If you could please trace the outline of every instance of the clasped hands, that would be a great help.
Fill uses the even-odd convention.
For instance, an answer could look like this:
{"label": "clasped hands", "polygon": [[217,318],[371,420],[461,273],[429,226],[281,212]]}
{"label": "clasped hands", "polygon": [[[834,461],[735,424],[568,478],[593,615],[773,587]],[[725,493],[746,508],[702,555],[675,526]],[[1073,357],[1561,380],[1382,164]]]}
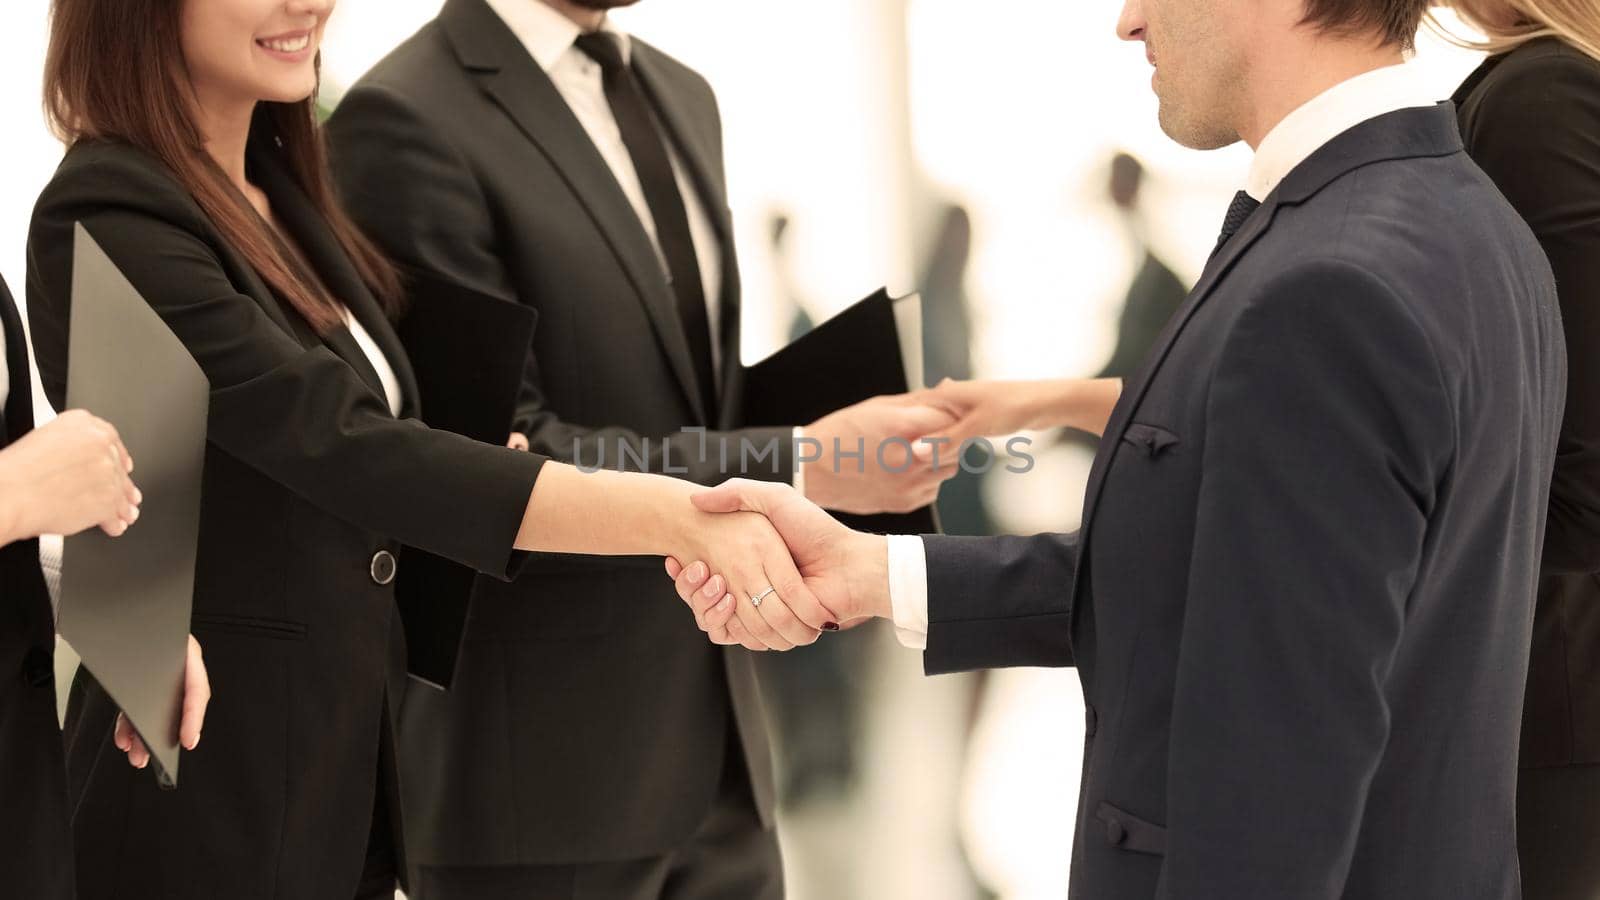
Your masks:
{"label": "clasped hands", "polygon": [[[785,485],[737,479],[690,495],[699,513],[733,520],[724,523],[736,536],[702,543],[700,550],[666,559],[666,571],[701,628],[714,643],[758,650],[786,650],[812,643],[824,632],[850,627],[872,617],[891,617],[886,538],[849,530],[812,501],[850,512],[910,509],[933,501],[940,483],[955,473],[963,442],[1022,430],[1066,426],[1099,433],[1120,393],[1120,381],[1075,379],[1046,382],[942,382],[938,387],[895,397],[877,398],[836,413],[808,429],[808,434],[827,434],[830,425],[843,425],[845,431],[873,431],[864,425],[887,414],[900,416],[894,431],[915,455],[917,463],[902,478],[853,479],[853,484],[832,476],[823,491],[813,478],[807,478],[807,498]],[[835,503],[834,493],[857,498]]]}
{"label": "clasped hands", "polygon": [[686,565],[676,557],[667,557],[666,570],[699,626],[715,644],[743,646],[754,651],[785,650],[814,643],[823,632],[845,629],[875,616],[890,617],[885,538],[850,530],[788,485],[737,479],[691,495],[691,502],[702,514],[722,519],[738,529],[738,537],[705,555],[732,560],[726,566],[696,558]]}

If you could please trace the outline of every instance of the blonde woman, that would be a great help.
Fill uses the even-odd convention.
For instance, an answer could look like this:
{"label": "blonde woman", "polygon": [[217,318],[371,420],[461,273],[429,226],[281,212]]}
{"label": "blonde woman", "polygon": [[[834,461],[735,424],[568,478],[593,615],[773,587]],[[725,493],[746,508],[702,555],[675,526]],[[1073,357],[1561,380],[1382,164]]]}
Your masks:
{"label": "blonde woman", "polygon": [[1600,741],[1600,423],[1600,5],[1593,0],[1451,0],[1465,24],[1487,36],[1482,42],[1464,41],[1492,54],[1454,96],[1467,150],[1530,225],[1552,261],[1569,349],[1568,397],[1550,498],[1523,723],[1518,796],[1518,841],[1526,900],[1593,900],[1600,891]]}

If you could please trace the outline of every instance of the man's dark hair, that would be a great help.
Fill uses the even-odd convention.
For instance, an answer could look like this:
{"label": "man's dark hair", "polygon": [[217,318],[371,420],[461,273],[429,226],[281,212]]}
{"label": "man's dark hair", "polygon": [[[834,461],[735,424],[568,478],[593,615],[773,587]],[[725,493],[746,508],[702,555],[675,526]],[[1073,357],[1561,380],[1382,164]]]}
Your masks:
{"label": "man's dark hair", "polygon": [[1335,34],[1358,34],[1372,32],[1382,35],[1383,42],[1411,50],[1425,14],[1430,4],[1430,0],[1306,0],[1306,13],[1303,23]]}

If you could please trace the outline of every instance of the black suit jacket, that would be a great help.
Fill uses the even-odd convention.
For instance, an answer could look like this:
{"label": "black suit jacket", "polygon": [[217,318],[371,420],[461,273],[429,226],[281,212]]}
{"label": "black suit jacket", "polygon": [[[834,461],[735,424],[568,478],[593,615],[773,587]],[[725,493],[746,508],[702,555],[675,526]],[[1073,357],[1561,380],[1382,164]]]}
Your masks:
{"label": "black suit jacket", "polygon": [[271,134],[256,134],[249,171],[322,280],[373,336],[396,371],[407,400],[400,419],[391,416],[369,364],[343,327],[322,339],[257,276],[159,161],[126,145],[82,141],[71,149],[37,203],[29,237],[29,312],[45,391],[58,406],[65,393],[73,223],[80,221],[189,350],[212,382],[192,628],[204,648],[214,694],[200,747],[186,756],[180,790],[165,793],[126,764],[110,741],[111,707],[104,693],[85,677],[75,688],[67,735],[80,894],[86,898],[350,900],[363,867],[377,788],[396,789],[386,752],[393,728],[385,711],[403,676],[403,650],[393,618],[392,555],[403,541],[487,572],[510,574],[512,545],[543,457],[497,449],[417,423],[414,381],[399,341],[324,223],[278,161]]}
{"label": "black suit jacket", "polygon": [[1514,829],[1517,734],[1545,507],[1565,384],[1564,347],[1549,264],[1527,227],[1463,151],[1451,105],[1386,113],[1346,131],[1294,169],[1212,262],[1117,405],[1091,475],[1080,536],[927,541],[931,625],[926,665],[933,671],[996,665],[1079,665],[1089,715],[1071,894],[1072,898],[1511,900],[1519,895]]}
{"label": "black suit jacket", "polygon": [[1484,62],[1455,95],[1466,148],[1530,225],[1550,259],[1555,274],[1569,354],[1568,397],[1552,484],[1525,706],[1520,762],[1523,768],[1600,763],[1600,63],[1558,39],[1542,39]]}
{"label": "black suit jacket", "polygon": [[[74,896],[71,845],[61,733],[57,722],[54,674],[54,619],[50,600],[40,568],[38,540],[29,538],[0,547],[0,799],[0,877],[15,896],[51,900],[70,900]],[[0,332],[3,336],[10,388],[0,418],[0,450],[23,437],[32,429],[33,417],[28,350],[18,312],[8,287],[0,280]]]}
{"label": "black suit jacket", "polygon": [[[448,0],[440,15],[368,72],[343,98],[329,124],[333,156],[345,202],[360,223],[401,263],[539,311],[517,422],[535,451],[568,461],[617,466],[620,442],[640,452],[648,469],[710,485],[726,479],[714,441],[729,439],[735,467],[740,439],[779,451],[747,476],[788,481],[794,469],[789,429],[729,430],[740,402],[738,275],[724,185],[720,121],[713,92],[701,76],[642,41],[634,40],[632,60],[717,229],[722,255],[720,414],[703,409],[675,301],[646,232],[604,160],[545,72],[483,0]],[[660,573],[660,559],[535,559],[511,586],[479,579],[451,694],[413,683],[401,725],[415,863],[478,865],[555,863],[648,856],[681,844],[704,818],[716,795],[731,727],[738,728],[760,812],[770,822],[772,787],[770,752],[750,653],[707,645]],[[709,437],[680,433],[683,427],[709,428]]]}

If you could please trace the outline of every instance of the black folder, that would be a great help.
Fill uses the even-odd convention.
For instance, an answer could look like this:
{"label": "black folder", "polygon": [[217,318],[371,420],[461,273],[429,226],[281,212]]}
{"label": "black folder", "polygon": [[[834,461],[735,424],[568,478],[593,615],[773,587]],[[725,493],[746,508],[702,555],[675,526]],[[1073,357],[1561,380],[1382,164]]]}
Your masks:
{"label": "black folder", "polygon": [[[407,278],[409,307],[397,330],[417,374],[422,420],[431,427],[456,433],[487,443],[504,446],[511,432],[525,363],[537,322],[537,311],[519,303],[487,295],[424,273],[413,273]],[[408,669],[413,676],[445,689],[451,684],[476,573],[471,569],[410,546],[404,550],[396,581],[396,598],[408,645]]]}
{"label": "black folder", "polygon": [[[836,410],[878,395],[897,394],[923,386],[908,384],[908,371],[895,310],[896,302],[919,302],[914,296],[894,301],[883,288],[820,324],[800,338],[745,371],[741,424],[748,427],[768,427],[810,422]],[[930,506],[907,513],[864,516],[835,513],[836,518],[853,528],[883,534],[926,534],[939,532],[936,510]]]}
{"label": "black folder", "polygon": [[150,751],[157,778],[164,786],[177,787],[180,751],[178,736],[193,596],[210,384],[194,359],[80,224],[75,229],[70,323],[67,407],[87,409],[114,425],[136,463],[135,477],[144,495],[139,522],[116,540],[95,529],[65,539],[58,629],[128,719]]}

